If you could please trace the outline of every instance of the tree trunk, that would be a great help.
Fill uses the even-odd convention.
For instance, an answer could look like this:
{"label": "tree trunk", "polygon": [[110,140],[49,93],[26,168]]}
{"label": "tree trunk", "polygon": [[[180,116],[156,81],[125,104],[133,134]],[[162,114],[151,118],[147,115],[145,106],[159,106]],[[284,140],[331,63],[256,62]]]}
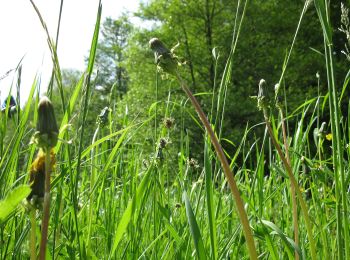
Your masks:
{"label": "tree trunk", "polygon": [[210,9],[210,6],[209,1],[211,0],[206,0],[205,9],[205,24],[206,40],[208,52],[210,58],[209,69],[209,79],[210,87],[214,88],[214,79],[215,75],[214,68],[214,63],[212,57],[212,18],[211,14],[213,11],[213,9],[211,13]]}
{"label": "tree trunk", "polygon": [[189,65],[190,71],[192,82],[192,88],[195,89],[196,87],[196,82],[195,78],[193,65],[192,60],[192,58],[188,41],[188,37],[186,28],[183,23],[181,23],[181,27],[183,31],[185,39],[185,48],[187,56],[189,60]]}

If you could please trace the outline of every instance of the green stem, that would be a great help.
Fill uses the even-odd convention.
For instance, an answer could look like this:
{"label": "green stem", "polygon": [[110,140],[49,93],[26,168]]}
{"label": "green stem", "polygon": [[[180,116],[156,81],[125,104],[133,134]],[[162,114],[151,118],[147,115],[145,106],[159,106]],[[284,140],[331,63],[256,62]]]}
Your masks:
{"label": "green stem", "polygon": [[31,208],[30,211],[31,233],[30,231],[30,258],[31,260],[35,260],[37,259],[36,254],[36,210],[35,208]]}
{"label": "green stem", "polygon": [[316,258],[316,254],[315,243],[312,234],[312,228],[311,223],[306,205],[306,204],[303,198],[296,180],[293,174],[292,168],[283,154],[283,153],[273,133],[269,120],[266,109],[264,109],[264,116],[266,124],[271,140],[279,155],[286,169],[288,175],[292,184],[294,185],[297,196],[298,197],[301,208],[302,213],[305,220],[305,223],[309,239],[311,254],[311,259],[315,260]]}
{"label": "green stem", "polygon": [[[299,240],[298,219],[298,213],[296,196],[295,191],[296,188],[293,182],[291,182],[291,187],[292,207],[293,222],[294,234],[294,240],[296,245],[299,245]],[[286,131],[285,122],[283,111],[280,107],[279,109],[281,117],[282,131],[284,144],[285,150],[285,156],[289,165],[291,165],[291,163],[289,153],[289,148]],[[296,249],[295,251],[295,260],[299,260],[299,255]]]}
{"label": "green stem", "polygon": [[[337,221],[339,229],[343,228],[343,235],[341,231],[338,232],[339,241],[338,239],[340,258],[343,258],[342,253],[343,249],[345,252],[345,259],[350,259],[349,231],[348,208],[347,203],[348,197],[344,171],[343,156],[343,152],[344,152],[341,135],[342,135],[340,126],[341,122],[341,114],[338,102],[338,96],[335,84],[333,58],[333,51],[332,44],[327,44],[325,47],[327,71],[328,85],[328,89],[330,94],[329,101],[331,112],[331,129],[333,137],[332,142],[333,161],[336,187],[337,201]],[[341,220],[341,219],[343,219],[343,224]],[[345,250],[343,248],[344,245]]]}
{"label": "green stem", "polygon": [[48,231],[49,220],[50,206],[50,175],[51,171],[50,166],[51,168],[50,159],[51,161],[50,154],[50,148],[46,148],[45,161],[45,188],[44,201],[43,212],[42,229],[40,247],[39,258],[40,260],[44,260],[46,255],[46,250]]}
{"label": "green stem", "polygon": [[234,198],[240,219],[242,224],[243,230],[246,240],[249,253],[251,259],[257,259],[257,253],[251,229],[249,223],[247,215],[239,191],[228,162],[221,146],[207,118],[198,102],[189,89],[184,81],[177,72],[176,76],[181,85],[182,88],[190,100],[197,113],[207,132],[214,147],[218,157],[221,163],[227,180]]}
{"label": "green stem", "polygon": [[[95,182],[95,167],[94,163],[95,153],[95,148],[94,146],[91,150],[91,168],[90,183],[90,187],[89,196],[89,215],[88,232],[87,239],[86,243],[87,253],[89,252],[89,248],[91,243],[91,232],[93,213],[93,200],[94,198],[93,193],[93,189]],[[92,141],[92,145],[95,143],[100,127],[101,126],[98,126],[95,131]]]}

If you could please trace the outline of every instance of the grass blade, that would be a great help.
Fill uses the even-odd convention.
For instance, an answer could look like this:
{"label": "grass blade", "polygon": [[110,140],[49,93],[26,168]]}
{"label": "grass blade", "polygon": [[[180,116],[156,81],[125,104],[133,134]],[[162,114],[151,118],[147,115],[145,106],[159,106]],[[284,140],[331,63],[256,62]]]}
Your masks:
{"label": "grass blade", "polygon": [[213,191],[212,176],[212,172],[211,161],[209,153],[211,152],[209,148],[210,146],[210,142],[208,139],[205,144],[204,157],[205,180],[206,196],[207,201],[208,217],[209,222],[210,238],[211,243],[212,255],[213,259],[217,259],[218,255],[217,240],[216,232],[215,213],[214,204]]}
{"label": "grass blade", "polygon": [[189,200],[186,192],[184,192],[183,195],[183,199],[185,202],[186,212],[187,218],[190,228],[191,233],[194,243],[196,249],[197,255],[199,259],[206,259],[206,255],[203,241],[197,222],[194,214]]}
{"label": "grass blade", "polygon": [[21,185],[12,190],[7,196],[4,200],[0,201],[0,223],[9,215],[13,212],[22,200],[28,196],[31,190],[29,186],[30,185]]}

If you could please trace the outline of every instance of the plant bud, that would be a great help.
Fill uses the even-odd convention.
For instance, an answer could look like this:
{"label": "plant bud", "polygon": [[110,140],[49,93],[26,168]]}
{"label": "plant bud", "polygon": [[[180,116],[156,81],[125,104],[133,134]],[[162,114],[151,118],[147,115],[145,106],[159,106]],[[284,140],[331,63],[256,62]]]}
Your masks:
{"label": "plant bud", "polygon": [[168,53],[169,55],[170,51],[170,50],[166,48],[162,41],[161,41],[157,38],[153,38],[149,41],[149,45],[151,49],[155,52],[157,52],[158,55],[162,55]]}
{"label": "plant bud", "polygon": [[169,74],[175,75],[178,66],[177,57],[167,48],[165,46],[158,38],[152,38],[149,42],[149,44],[150,48],[154,51],[155,57],[155,61],[159,70],[165,72]]}
{"label": "plant bud", "polygon": [[260,111],[261,110],[269,107],[270,105],[270,100],[267,93],[266,86],[266,81],[263,79],[261,79],[259,83],[259,89],[257,99],[258,103],[258,107]]}
{"label": "plant bud", "polygon": [[34,142],[40,147],[44,149],[44,151],[53,147],[57,144],[58,136],[58,132],[59,132],[54,112],[53,106],[50,100],[46,97],[42,97],[39,103],[38,108],[38,120],[36,128],[36,132],[34,135]]}

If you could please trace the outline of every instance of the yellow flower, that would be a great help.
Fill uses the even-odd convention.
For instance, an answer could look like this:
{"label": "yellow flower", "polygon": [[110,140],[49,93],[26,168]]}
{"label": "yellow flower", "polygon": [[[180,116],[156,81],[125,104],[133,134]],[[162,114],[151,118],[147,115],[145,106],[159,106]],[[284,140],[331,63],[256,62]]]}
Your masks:
{"label": "yellow flower", "polygon": [[332,140],[332,133],[330,133],[326,135],[326,139],[330,141]]}
{"label": "yellow flower", "polygon": [[[28,196],[27,199],[29,201],[35,196],[36,199],[41,199],[44,197],[45,187],[45,160],[46,154],[41,148],[31,166],[30,171],[29,184],[30,182],[31,192]],[[52,148],[50,154],[51,159],[50,161],[51,165],[51,169],[53,168],[56,162],[55,157],[54,151]]]}

